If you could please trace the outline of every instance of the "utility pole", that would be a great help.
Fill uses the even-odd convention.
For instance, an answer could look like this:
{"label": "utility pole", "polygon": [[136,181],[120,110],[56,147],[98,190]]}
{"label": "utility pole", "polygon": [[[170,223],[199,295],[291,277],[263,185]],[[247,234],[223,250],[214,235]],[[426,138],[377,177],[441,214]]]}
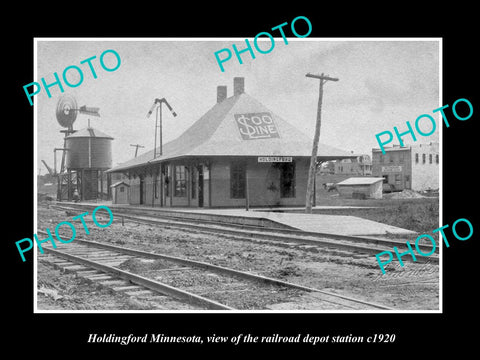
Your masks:
{"label": "utility pole", "polygon": [[136,147],[135,153],[135,157],[137,157],[138,149],[139,148],[143,148],[145,147],[138,144],[133,145],[135,144],[129,144],[131,145],[129,146]]}
{"label": "utility pole", "polygon": [[323,85],[328,81],[337,81],[340,79],[327,76],[323,75],[325,74],[318,75],[307,73],[306,76],[307,77],[315,78],[320,80],[319,91],[319,96],[317,112],[317,116],[316,125],[313,143],[312,152],[309,171],[306,195],[306,204],[305,213],[312,213],[312,199],[314,191],[313,187],[315,183],[316,166],[316,159],[317,155],[320,132],[321,120],[321,113],[323,94]]}

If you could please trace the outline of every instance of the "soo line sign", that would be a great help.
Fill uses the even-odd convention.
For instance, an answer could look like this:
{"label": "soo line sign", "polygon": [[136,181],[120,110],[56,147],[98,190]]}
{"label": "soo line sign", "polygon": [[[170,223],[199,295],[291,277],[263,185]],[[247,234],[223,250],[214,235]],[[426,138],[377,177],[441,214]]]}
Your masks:
{"label": "soo line sign", "polygon": [[278,138],[280,137],[276,126],[270,113],[266,112],[257,113],[235,114],[234,115],[238,128],[243,140],[248,140],[270,138]]}

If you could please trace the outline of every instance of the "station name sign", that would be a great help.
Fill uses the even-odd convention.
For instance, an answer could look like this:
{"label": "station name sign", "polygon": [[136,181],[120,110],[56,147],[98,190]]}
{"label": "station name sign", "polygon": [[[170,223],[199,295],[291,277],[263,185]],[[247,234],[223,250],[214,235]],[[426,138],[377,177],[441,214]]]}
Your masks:
{"label": "station name sign", "polygon": [[292,157],[272,156],[266,156],[264,157],[258,157],[258,162],[261,163],[266,163],[285,162],[292,162]]}
{"label": "station name sign", "polygon": [[270,113],[268,112],[259,112],[261,113],[256,113],[234,114],[234,115],[238,128],[243,140],[249,140],[271,138],[278,138],[280,137],[276,126]]}
{"label": "station name sign", "polygon": [[382,172],[402,172],[402,166],[382,166],[381,169]]}

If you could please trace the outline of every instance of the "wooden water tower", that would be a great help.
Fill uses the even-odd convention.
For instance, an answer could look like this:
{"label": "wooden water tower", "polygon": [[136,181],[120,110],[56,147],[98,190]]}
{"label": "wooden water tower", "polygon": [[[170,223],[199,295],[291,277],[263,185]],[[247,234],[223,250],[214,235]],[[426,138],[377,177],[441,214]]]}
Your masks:
{"label": "wooden water tower", "polygon": [[73,195],[76,190],[78,192],[80,200],[91,200],[105,197],[104,188],[108,190],[110,181],[107,180],[106,188],[104,185],[104,171],[112,167],[111,143],[113,138],[96,129],[90,127],[90,120],[87,128],[77,131],[73,129],[73,124],[76,119],[78,113],[100,117],[98,108],[78,107],[75,99],[68,95],[64,95],[58,102],[56,114],[58,123],[67,130],[60,130],[65,134],[64,141],[64,148],[55,150],[62,150],[62,156],[61,169],[58,175],[58,183],[57,200],[73,200]]}

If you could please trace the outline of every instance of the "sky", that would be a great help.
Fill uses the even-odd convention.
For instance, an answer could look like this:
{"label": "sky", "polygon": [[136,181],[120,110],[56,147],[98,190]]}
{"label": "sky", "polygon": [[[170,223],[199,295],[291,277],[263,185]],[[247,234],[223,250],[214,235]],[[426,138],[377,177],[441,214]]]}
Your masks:
{"label": "sky", "polygon": [[[74,130],[86,128],[89,118],[91,126],[113,137],[112,154],[114,166],[134,157],[135,149],[131,144],[140,144],[139,154],[153,149],[155,117],[145,118],[155,99],[165,97],[178,116],[174,117],[163,107],[163,143],[173,140],[216,104],[216,89],[218,85],[227,85],[227,97],[233,95],[233,77],[245,77],[245,92],[258,100],[273,112],[312,138],[315,130],[318,99],[319,80],[305,77],[306,73],[323,74],[338,78],[339,82],[327,82],[324,86],[320,142],[354,153],[371,155],[372,148],[379,148],[374,134],[397,127],[407,131],[406,120],[414,126],[416,117],[430,113],[440,123],[439,115],[431,112],[442,105],[440,96],[441,44],[439,39],[394,38],[360,39],[288,38],[288,45],[281,38],[275,38],[274,49],[269,54],[260,54],[253,46],[255,59],[247,52],[242,54],[243,65],[239,63],[234,54],[231,59],[223,64],[225,71],[221,71],[213,53],[225,48],[232,50],[232,43],[240,50],[246,47],[244,38],[197,39],[193,38],[123,39],[88,39],[50,38],[36,39],[36,65],[34,81],[40,82],[43,77],[47,84],[54,82],[54,72],[61,78],[65,67],[75,65],[81,69],[84,77],[80,85],[73,88],[63,82],[64,94],[57,85],[50,88],[51,99],[43,89],[34,97],[36,118],[37,144],[36,163],[41,175],[47,172],[40,160],[44,160],[53,168],[53,149],[63,146],[62,128],[56,120],[55,113],[58,100],[65,94],[74,96],[79,106],[99,107],[101,118],[79,114],[74,124]],[[99,58],[105,50],[114,50],[120,55],[121,63],[117,70],[109,72],[102,69]],[[112,53],[106,53],[104,59],[106,67],[113,68],[117,63]],[[429,137],[417,136],[419,142],[439,141],[438,126],[437,131]],[[78,72],[69,69],[66,76],[72,84],[79,82]],[[94,56],[92,63],[97,76],[96,80],[86,63],[79,62]],[[258,42],[261,49],[268,49],[271,45],[267,37],[266,43]],[[405,144],[413,144],[409,137],[405,137]],[[60,166],[60,156],[57,156],[57,170]],[[424,124],[424,132],[430,129]]]}

